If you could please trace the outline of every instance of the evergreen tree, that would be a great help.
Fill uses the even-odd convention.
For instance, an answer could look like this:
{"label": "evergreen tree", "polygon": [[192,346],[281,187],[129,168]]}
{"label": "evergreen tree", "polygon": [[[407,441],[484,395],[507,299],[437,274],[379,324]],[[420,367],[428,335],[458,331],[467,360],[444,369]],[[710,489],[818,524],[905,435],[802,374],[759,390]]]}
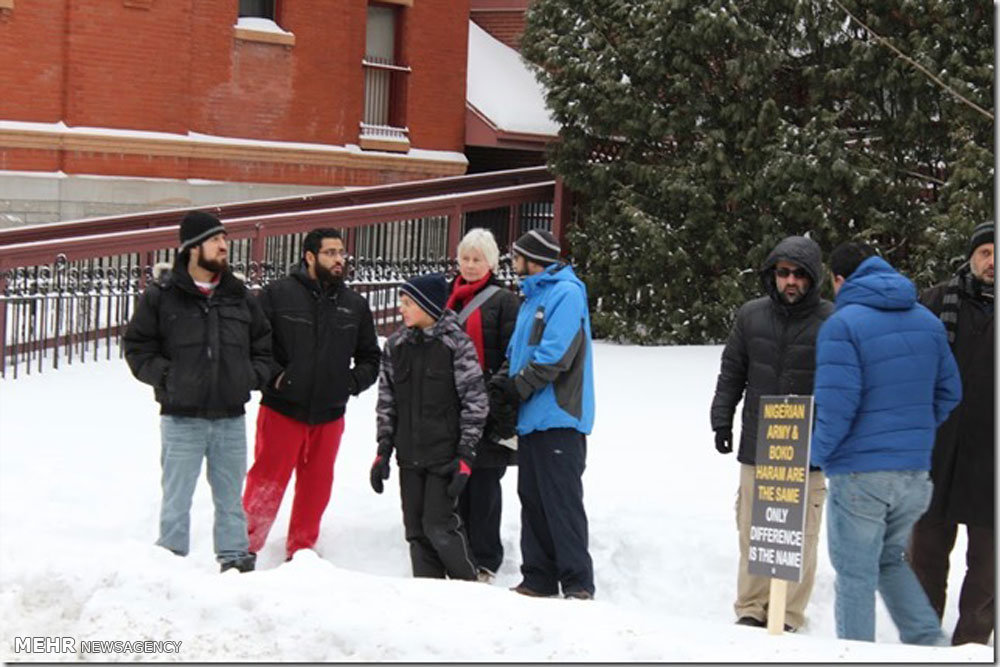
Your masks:
{"label": "evergreen tree", "polygon": [[[522,49],[547,91],[547,103],[562,130],[550,153],[550,168],[581,196],[584,222],[570,230],[571,249],[594,299],[593,318],[596,335],[647,343],[709,343],[724,339],[738,304],[761,292],[756,268],[783,236],[808,233],[827,251],[843,240],[865,239],[922,286],[945,276],[973,226],[992,215],[992,99],[993,63],[992,6],[982,0],[966,2],[886,0],[864,3],[799,0],[535,0],[530,9]],[[938,78],[937,82],[892,50],[881,38]]]}

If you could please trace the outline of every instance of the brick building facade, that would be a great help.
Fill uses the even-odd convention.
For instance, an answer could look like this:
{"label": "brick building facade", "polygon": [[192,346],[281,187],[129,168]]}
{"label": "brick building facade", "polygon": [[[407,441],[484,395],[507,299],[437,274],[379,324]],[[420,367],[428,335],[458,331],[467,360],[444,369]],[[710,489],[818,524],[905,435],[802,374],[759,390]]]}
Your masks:
{"label": "brick building facade", "polygon": [[[2,176],[47,173],[183,181],[286,185],[308,189],[368,185],[465,173],[468,164],[463,154],[469,0],[337,0],[276,0],[271,20],[245,21],[238,0],[0,0],[0,87],[0,204],[12,194],[3,190]],[[389,19],[388,58],[370,57],[373,13]],[[363,130],[375,88],[381,87],[389,128],[373,123]]]}
{"label": "brick building facade", "polygon": [[525,26],[525,15],[531,0],[470,0],[470,19],[497,39],[515,50],[520,50],[520,42]]}

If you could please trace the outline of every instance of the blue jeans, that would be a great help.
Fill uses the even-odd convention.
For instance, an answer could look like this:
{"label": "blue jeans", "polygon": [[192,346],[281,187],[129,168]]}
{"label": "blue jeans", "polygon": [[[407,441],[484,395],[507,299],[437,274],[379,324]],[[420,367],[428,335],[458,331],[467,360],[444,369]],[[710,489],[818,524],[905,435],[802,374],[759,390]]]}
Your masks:
{"label": "blue jeans", "polygon": [[828,475],[828,544],[831,561],[836,572],[835,591],[835,615],[837,636],[842,639],[875,641],[875,592],[879,590],[904,644],[949,645],[936,613],[907,561],[906,552],[913,526],[929,505],[933,486],[926,471],[880,471]]}
{"label": "blue jeans", "polygon": [[244,416],[230,418],[210,419],[162,415],[161,420],[161,456],[163,497],[160,518],[160,536],[156,543],[180,555],[188,555],[190,539],[190,509],[203,458],[207,460],[207,477],[211,488],[215,512],[213,538],[217,560],[221,563],[245,556],[248,552],[247,524],[241,500],[242,487],[246,472],[246,441]]}

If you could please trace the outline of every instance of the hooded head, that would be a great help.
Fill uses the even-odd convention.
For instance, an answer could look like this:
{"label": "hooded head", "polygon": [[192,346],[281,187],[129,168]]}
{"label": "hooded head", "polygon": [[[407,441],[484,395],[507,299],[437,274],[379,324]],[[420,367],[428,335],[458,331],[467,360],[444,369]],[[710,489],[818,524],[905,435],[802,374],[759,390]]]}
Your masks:
{"label": "hooded head", "polygon": [[782,240],[772,251],[762,265],[759,274],[764,290],[777,305],[792,310],[805,310],[816,304],[819,298],[819,285],[822,274],[822,253],[815,241],[803,236],[791,236]]}

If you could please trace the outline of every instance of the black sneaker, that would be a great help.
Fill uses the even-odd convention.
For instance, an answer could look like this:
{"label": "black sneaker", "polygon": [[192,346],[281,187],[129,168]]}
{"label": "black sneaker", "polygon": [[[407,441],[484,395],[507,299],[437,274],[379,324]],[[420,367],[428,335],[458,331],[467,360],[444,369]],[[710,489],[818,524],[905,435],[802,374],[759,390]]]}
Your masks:
{"label": "black sneaker", "polygon": [[786,623],[783,625],[784,632],[790,633],[794,633],[797,632],[797,628],[794,627]]}
{"label": "black sneaker", "polygon": [[737,625],[740,625],[754,627],[766,627],[766,622],[749,616],[745,616],[739,618],[736,622]]}
{"label": "black sneaker", "polygon": [[220,572],[224,572],[230,569],[235,569],[242,573],[254,571],[255,567],[256,557],[256,553],[248,553],[247,555],[230,560],[222,562],[220,566]]}

